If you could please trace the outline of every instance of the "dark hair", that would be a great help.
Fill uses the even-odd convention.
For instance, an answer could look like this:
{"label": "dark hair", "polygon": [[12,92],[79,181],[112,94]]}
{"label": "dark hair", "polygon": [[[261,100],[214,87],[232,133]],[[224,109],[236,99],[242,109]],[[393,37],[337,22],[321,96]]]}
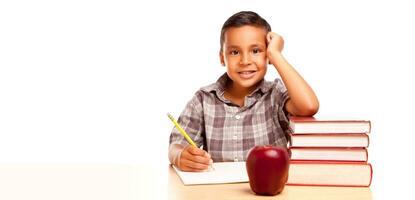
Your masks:
{"label": "dark hair", "polygon": [[220,40],[220,49],[222,52],[222,50],[223,45],[225,37],[224,39],[225,32],[230,28],[235,27],[240,27],[245,25],[249,25],[264,28],[267,32],[271,32],[271,27],[265,19],[264,19],[256,13],[251,11],[242,11],[233,15],[229,18],[225,22],[222,27],[221,31]]}

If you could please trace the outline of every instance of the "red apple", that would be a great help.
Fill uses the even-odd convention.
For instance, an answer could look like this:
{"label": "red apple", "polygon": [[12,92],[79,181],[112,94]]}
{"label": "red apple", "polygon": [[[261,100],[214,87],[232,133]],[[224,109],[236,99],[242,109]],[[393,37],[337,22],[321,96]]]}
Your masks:
{"label": "red apple", "polygon": [[248,154],[246,162],[246,167],[249,179],[250,186],[253,191],[257,194],[262,195],[275,195],[281,192],[284,188],[285,184],[288,180],[289,162],[289,155],[286,148],[277,146],[255,146]]}

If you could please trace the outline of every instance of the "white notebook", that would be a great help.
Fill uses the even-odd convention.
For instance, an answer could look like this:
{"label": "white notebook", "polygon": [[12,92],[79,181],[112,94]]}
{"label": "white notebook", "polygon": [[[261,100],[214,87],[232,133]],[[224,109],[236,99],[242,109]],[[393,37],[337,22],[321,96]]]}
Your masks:
{"label": "white notebook", "polygon": [[246,170],[246,166],[245,162],[218,162],[213,164],[213,169],[209,171],[203,172],[185,172],[181,171],[174,166],[173,167],[178,175],[182,181],[184,185],[210,184],[238,183],[244,182],[248,182],[249,180]]}

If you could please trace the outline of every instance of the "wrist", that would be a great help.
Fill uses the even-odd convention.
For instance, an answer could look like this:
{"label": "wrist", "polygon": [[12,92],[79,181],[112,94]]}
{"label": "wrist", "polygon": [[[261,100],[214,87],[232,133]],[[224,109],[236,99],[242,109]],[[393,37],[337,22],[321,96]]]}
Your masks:
{"label": "wrist", "polygon": [[274,65],[275,67],[277,63],[277,62],[283,59],[283,57],[281,53],[282,52],[276,51],[269,53],[268,60],[269,58],[270,63]]}
{"label": "wrist", "polygon": [[184,149],[180,149],[180,151],[179,149],[174,160],[174,164],[180,169],[181,169],[180,163],[181,155]]}
{"label": "wrist", "polygon": [[178,144],[171,144],[169,150],[169,157],[170,163],[180,168],[180,163],[181,153],[183,152],[184,148],[182,145]]}

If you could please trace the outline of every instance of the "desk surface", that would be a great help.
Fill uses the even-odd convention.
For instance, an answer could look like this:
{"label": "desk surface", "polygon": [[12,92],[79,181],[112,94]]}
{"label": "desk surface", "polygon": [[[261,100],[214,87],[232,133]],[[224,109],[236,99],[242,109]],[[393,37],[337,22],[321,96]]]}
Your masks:
{"label": "desk surface", "polygon": [[12,200],[19,199],[40,199],[44,200],[51,199],[75,199],[79,200],[86,199],[98,199],[102,200],[111,199],[117,200],[130,199],[173,199],[182,200],[190,199],[194,200],[213,199],[315,199],[321,200],[326,199],[372,199],[370,188],[326,187],[286,186],[283,192],[277,196],[267,197],[255,195],[250,189],[248,183],[212,185],[204,185],[184,186],[180,179],[171,167],[166,165],[158,166],[107,165],[2,165],[0,168],[0,199],[8,199]]}
{"label": "desk surface", "polygon": [[249,183],[228,184],[210,185],[196,185],[184,186],[172,167],[169,170],[169,194],[171,199],[195,199],[199,200],[210,199],[251,199],[249,200],[258,199],[282,199],[287,200],[296,199],[321,200],[328,199],[332,200],[341,199],[372,199],[370,188],[356,187],[320,187],[298,186],[286,186],[283,191],[283,192],[275,196],[260,196],[251,191]]}

